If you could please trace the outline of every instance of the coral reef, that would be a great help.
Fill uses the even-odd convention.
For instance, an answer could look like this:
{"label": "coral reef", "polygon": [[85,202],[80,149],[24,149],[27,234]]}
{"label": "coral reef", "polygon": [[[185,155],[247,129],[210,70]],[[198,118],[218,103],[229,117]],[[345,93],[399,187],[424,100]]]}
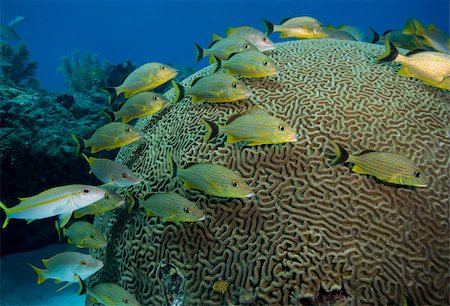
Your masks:
{"label": "coral reef", "polygon": [[2,73],[1,78],[2,82],[10,80],[16,85],[20,85],[23,81],[27,81],[34,80],[35,83],[37,80],[32,78],[35,74],[37,67],[37,62],[30,62],[29,57],[29,53],[25,44],[21,43],[17,46],[17,50],[14,50],[14,48],[8,44],[0,41],[0,51],[1,67]]}
{"label": "coral reef", "polygon": [[[228,280],[230,302],[236,304],[240,300],[261,305],[299,305],[303,302],[344,300],[355,305],[398,303],[402,294],[408,295],[415,304],[449,304],[449,268],[448,169],[450,160],[448,131],[449,93],[412,79],[396,76],[396,64],[377,65],[373,59],[383,51],[383,47],[359,42],[327,40],[310,40],[280,43],[270,56],[277,66],[279,76],[263,79],[244,79],[254,93],[250,100],[224,104],[192,103],[186,99],[138,122],[136,126],[146,133],[143,139],[121,150],[117,160],[127,165],[146,182],[130,189],[134,194],[175,190],[205,210],[206,220],[192,224],[180,224],[161,221],[138,210],[128,214],[125,208],[97,216],[95,223],[109,239],[107,249],[90,251],[106,265],[91,280],[91,285],[101,281],[115,282],[134,294],[143,305],[164,305],[164,290],[158,279],[158,263],[163,261],[177,267],[184,275],[186,305],[223,305],[223,296],[211,289],[217,280]],[[204,143],[205,130],[200,122],[201,118],[223,122],[231,115],[255,105],[259,104],[297,129],[302,139],[297,143],[248,147],[226,144],[223,136],[210,143]],[[330,166],[330,141],[337,141],[352,152],[368,148],[405,154],[420,166],[430,182],[429,187],[417,190],[384,185],[369,177],[354,173],[344,166]],[[179,181],[171,178],[167,158],[169,151],[179,162],[214,162],[238,171],[253,188],[256,195],[250,199],[218,199],[194,190],[184,190]],[[198,76],[212,72],[211,65],[182,82],[187,86]],[[165,96],[172,99],[175,93],[170,89]]]}

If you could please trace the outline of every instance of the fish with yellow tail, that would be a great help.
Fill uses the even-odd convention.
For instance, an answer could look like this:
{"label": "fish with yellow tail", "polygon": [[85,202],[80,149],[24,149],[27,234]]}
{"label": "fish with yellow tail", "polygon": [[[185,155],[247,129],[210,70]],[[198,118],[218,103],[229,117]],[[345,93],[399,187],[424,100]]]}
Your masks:
{"label": "fish with yellow tail", "polygon": [[178,167],[170,154],[168,157],[172,175],[172,177],[180,177],[184,182],[183,187],[189,189],[196,189],[213,196],[228,198],[248,198],[253,196],[254,194],[251,188],[239,174],[223,166],[210,163],[189,163],[183,168],[178,168]]}
{"label": "fish with yellow tail", "polygon": [[76,245],[79,248],[98,248],[107,246],[107,241],[105,237],[101,231],[95,227],[91,223],[84,221],[73,222],[67,229],[62,227],[63,236],[68,237],[68,243]]}
{"label": "fish with yellow tail", "polygon": [[448,54],[450,53],[450,39],[449,35],[442,31],[432,24],[428,25],[427,30],[418,20],[414,19],[413,21],[409,20],[408,21],[406,26],[402,33],[409,35],[415,35],[423,38],[422,42],[425,46],[432,47],[434,50]]}
{"label": "fish with yellow tail", "polygon": [[378,152],[370,150],[366,150],[357,155],[349,155],[349,153],[337,143],[332,142],[336,156],[332,163],[334,165],[342,163],[350,163],[354,164],[351,170],[356,173],[370,175],[384,182],[391,183],[391,184],[417,187],[427,187],[428,183],[417,166],[408,158],[400,154],[384,152]]}
{"label": "fish with yellow tail", "polygon": [[387,62],[396,62],[402,65],[398,73],[401,76],[413,77],[435,87],[450,90],[450,55],[438,52],[419,50],[412,50],[405,56],[400,54],[392,42],[386,41],[385,44],[386,48],[386,52],[378,56],[376,60],[380,63]]}
{"label": "fish with yellow tail", "polygon": [[117,208],[121,206],[126,202],[124,197],[117,193],[111,190],[105,189],[105,194],[104,198],[89,205],[83,208],[74,211],[74,218],[80,218],[86,215],[94,215],[110,211]]}
{"label": "fish with yellow tail", "polygon": [[133,294],[130,293],[123,288],[113,283],[98,283],[93,287],[87,289],[87,294],[93,303],[100,303],[106,306],[140,306],[140,303],[136,299]]}
{"label": "fish with yellow tail", "polygon": [[83,154],[82,155],[88,163],[90,167],[90,172],[88,173],[93,173],[99,180],[106,184],[113,186],[124,187],[128,187],[140,183],[140,179],[126,166],[117,162],[107,159],[103,158],[99,158],[89,157]]}
{"label": "fish with yellow tail", "polygon": [[252,93],[248,87],[241,81],[226,73],[216,73],[196,79],[192,82],[191,87],[185,87],[175,81],[171,81],[175,91],[175,96],[174,103],[181,101],[186,96],[192,96],[191,102],[195,102],[232,102],[246,99],[250,97]]}
{"label": "fish with yellow tail", "polygon": [[298,139],[298,135],[295,130],[282,120],[269,114],[260,106],[255,106],[246,111],[232,116],[226,121],[226,125],[218,125],[204,119],[202,121],[207,131],[205,138],[206,143],[220,134],[227,134],[227,143],[246,142],[248,146],[252,146],[266,144],[274,144],[290,142],[296,142]]}
{"label": "fish with yellow tail", "polygon": [[144,208],[148,216],[157,216],[162,218],[162,220],[173,222],[196,222],[205,220],[205,215],[203,211],[197,207],[197,205],[189,200],[174,192],[168,192],[166,193],[149,193],[139,200],[140,207]]}
{"label": "fish with yellow tail", "polygon": [[243,77],[252,78],[257,78],[273,76],[277,74],[277,70],[273,61],[268,57],[264,54],[258,51],[247,51],[235,54],[231,54],[227,60],[222,62],[221,60],[214,56],[212,57],[216,63],[215,72],[222,68],[229,74]]}
{"label": "fish with yellow tail", "polygon": [[165,97],[157,93],[151,92],[140,92],[133,96],[127,100],[121,105],[119,110],[115,112],[104,111],[110,117],[112,122],[120,118],[122,123],[127,123],[134,119],[140,118],[154,114],[160,111],[163,107],[167,105],[168,101]]}
{"label": "fish with yellow tail", "polygon": [[208,49],[205,49],[195,43],[194,44],[196,51],[196,62],[198,62],[204,57],[213,55],[221,59],[225,59],[229,57],[229,55],[233,53],[237,53],[250,50],[257,50],[257,48],[247,40],[243,38],[236,36],[232,36],[224,38],[213,34],[213,40]]}
{"label": "fish with yellow tail", "polygon": [[17,205],[8,209],[4,204],[0,202],[0,207],[6,212],[6,219],[2,227],[5,228],[11,219],[24,219],[30,221],[38,219],[42,219],[58,215],[60,220],[60,227],[64,226],[69,220],[73,211],[87,206],[103,198],[105,194],[104,190],[95,186],[85,185],[65,185],[67,186],[56,187],[46,190],[34,196],[23,198],[19,198],[21,202]]}
{"label": "fish with yellow tail", "polygon": [[226,37],[235,36],[240,37],[248,41],[256,47],[258,51],[262,52],[269,51],[275,49],[276,45],[268,38],[266,34],[255,28],[248,26],[241,26],[243,27],[231,28],[226,29]]}
{"label": "fish with yellow tail", "polygon": [[83,294],[87,291],[83,281],[100,270],[103,266],[103,261],[96,259],[89,255],[77,252],[64,252],[55,255],[48,259],[43,259],[42,262],[47,269],[40,269],[30,264],[30,265],[37,274],[38,278],[37,284],[41,284],[48,279],[54,279],[55,283],[68,282],[68,283],[56,291],[62,290],[73,283],[77,283],[80,285],[79,294]]}
{"label": "fish with yellow tail", "polygon": [[127,124],[116,122],[111,122],[101,127],[94,132],[92,134],[89,139],[86,140],[72,133],[72,137],[77,147],[76,156],[79,156],[84,149],[90,147],[91,149],[91,153],[95,153],[104,150],[112,150],[132,143],[138,140],[142,137],[142,133],[134,127]]}
{"label": "fish with yellow tail", "polygon": [[324,38],[328,36],[324,28],[323,24],[316,19],[308,16],[300,16],[302,17],[287,18],[283,19],[279,25],[275,25],[268,21],[262,18],[262,20],[266,28],[266,34],[269,35],[273,32],[280,32],[280,38],[287,38],[291,37],[301,39]]}
{"label": "fish with yellow tail", "polygon": [[176,77],[177,71],[173,68],[167,65],[155,62],[147,63],[139,67],[129,74],[120,86],[114,87],[106,87],[102,89],[110,94],[109,102],[110,104],[114,101],[116,97],[123,93],[125,98],[129,98],[137,93],[153,89],[167,82]]}

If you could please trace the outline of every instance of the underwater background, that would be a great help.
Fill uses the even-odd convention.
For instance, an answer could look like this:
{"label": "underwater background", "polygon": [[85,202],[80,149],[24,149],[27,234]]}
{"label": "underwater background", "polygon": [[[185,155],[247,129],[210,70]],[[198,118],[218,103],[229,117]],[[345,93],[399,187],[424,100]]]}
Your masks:
{"label": "underwater background", "polygon": [[[370,37],[369,26],[382,35],[385,30],[405,28],[407,19],[416,19],[425,25],[432,24],[448,34],[450,21],[450,1],[444,1],[111,1],[2,1],[0,5],[0,23],[6,25],[19,15],[26,18],[13,27],[21,39],[2,39],[2,75],[0,93],[0,200],[9,207],[16,205],[19,197],[31,196],[53,187],[71,184],[100,185],[83,158],[74,158],[76,148],[71,133],[87,138],[89,133],[109,122],[101,111],[108,108],[108,96],[99,88],[119,85],[130,72],[148,62],[158,62],[177,68],[177,83],[208,66],[206,58],[196,64],[194,42],[206,48],[210,44],[212,32],[224,37],[226,28],[248,25],[264,31],[263,18],[277,24],[285,17],[310,16],[333,26],[344,24],[358,27]],[[432,106],[420,108],[430,112],[432,120],[443,119],[422,133],[436,137],[433,143],[413,134],[420,133],[420,127],[401,130],[398,143],[388,141],[379,146],[385,151],[397,149],[407,152],[425,143],[430,145],[421,152],[434,152],[441,163],[427,173],[436,177],[434,194],[410,199],[406,203],[414,208],[414,216],[425,214],[427,220],[436,220],[435,240],[428,248],[434,261],[423,271],[406,272],[416,257],[407,252],[395,263],[404,263],[404,275],[427,275],[416,285],[414,278],[378,285],[384,278],[368,276],[374,288],[384,288],[382,293],[363,288],[359,292],[364,299],[350,300],[351,295],[319,272],[310,272],[325,280],[322,284],[312,280],[307,291],[289,289],[303,282],[308,273],[286,278],[274,276],[287,266],[293,271],[299,267],[285,262],[297,260],[289,257],[267,265],[274,266],[271,278],[252,278],[246,269],[262,271],[264,263],[242,267],[235,278],[233,270],[239,270],[237,263],[250,261],[250,255],[226,260],[215,266],[199,260],[212,273],[190,271],[172,284],[161,276],[158,263],[173,257],[178,276],[203,254],[199,234],[205,235],[209,248],[214,249],[209,234],[217,234],[216,239],[226,241],[242,230],[234,223],[243,224],[248,216],[255,219],[257,225],[248,225],[253,231],[263,231],[266,223],[270,231],[284,223],[275,224],[251,211],[238,199],[231,203],[243,213],[229,210],[224,201],[189,192],[184,196],[200,204],[207,213],[207,225],[172,225],[141,215],[129,217],[126,210],[97,217],[85,216],[83,220],[95,223],[110,240],[108,249],[90,251],[91,256],[104,259],[105,268],[92,277],[88,287],[103,279],[117,283],[135,293],[142,305],[302,305],[401,304],[401,294],[405,294],[418,305],[422,303],[444,305],[449,301],[448,282],[448,215],[448,176],[443,169],[448,163],[448,137],[449,93],[420,83],[421,88],[410,87],[398,95],[414,104],[416,99]],[[149,135],[146,145],[100,152],[94,156],[116,160],[130,167],[146,181],[147,186],[129,188],[134,193],[170,191],[177,187],[169,182],[165,160],[166,148],[185,148],[187,152],[175,154],[175,159],[184,162],[218,162],[240,171],[256,190],[258,205],[269,215],[284,215],[270,211],[274,198],[289,198],[286,193],[279,195],[271,182],[259,182],[267,188],[258,187],[258,182],[241,160],[255,161],[254,156],[265,157],[260,151],[240,153],[219,148],[223,143],[209,147],[200,146],[205,132],[196,129],[202,116],[219,117],[225,121],[230,109],[235,112],[250,106],[240,102],[228,109],[220,105],[217,109],[195,105],[194,109],[169,108],[134,125]],[[13,219],[0,233],[1,245],[0,305],[85,305],[85,295],[78,295],[78,283],[55,294],[62,285],[49,282],[36,285],[36,274],[28,264],[39,266],[40,260],[71,249],[59,237],[54,224],[55,218],[33,221]],[[334,50],[327,44],[304,47],[308,56],[315,53],[327,71],[334,71],[341,59],[321,50]],[[274,91],[278,88],[270,82],[262,85],[251,80],[247,85],[252,86],[260,102],[283,100],[279,95],[268,96],[264,86]],[[273,240],[273,249],[290,228],[282,233],[257,238],[244,235],[235,243],[245,245],[246,239],[256,239],[262,246]],[[311,125],[300,130],[318,137],[313,150],[302,152],[308,155],[329,143],[315,134],[314,114],[309,114]],[[291,108],[281,102],[282,107],[268,108],[285,120],[299,122],[303,119],[290,119]],[[374,90],[371,98],[397,96],[398,91],[389,87],[390,81],[397,82],[393,76],[387,76],[384,83],[389,93],[384,95]],[[392,191],[371,181],[361,189],[375,189],[378,194],[366,196],[376,198]],[[281,149],[269,153],[280,166],[290,162],[279,156],[299,152]],[[313,82],[298,77],[305,85],[309,100],[321,91]],[[173,100],[175,95],[170,82],[154,90]],[[310,228],[305,224],[305,235],[317,244],[314,228],[327,227],[319,222]],[[175,255],[173,245],[189,243],[196,244],[191,250]],[[296,249],[294,238],[292,248],[281,244],[279,253],[304,253],[304,249]],[[177,140],[181,122],[186,123],[192,135]],[[3,62],[15,55],[17,70],[11,72]],[[274,43],[298,40],[292,38],[279,38],[275,32],[269,36]],[[402,248],[395,246],[386,257],[398,258]],[[391,118],[406,116],[403,108],[394,108]],[[368,47],[354,54],[380,55]],[[168,131],[167,141],[151,138],[162,134],[161,129]],[[244,288],[242,278],[248,277],[255,289]],[[313,69],[304,69],[300,75],[318,76]],[[231,274],[236,283],[217,283]],[[219,285],[232,288],[227,293],[217,294]],[[392,231],[408,217],[402,216],[392,228],[382,225]],[[395,196],[409,191],[393,191],[392,203],[399,203]],[[425,202],[434,204],[423,211],[416,206]],[[364,139],[356,144],[376,145],[376,141]],[[213,258],[226,248],[222,247],[204,258]],[[274,56],[280,63],[288,62],[281,53]],[[209,217],[223,213],[224,223]],[[234,246],[232,257],[246,252]],[[182,243],[173,238],[183,228]],[[347,281],[354,283],[355,277],[349,269]],[[342,49],[351,53],[353,45],[342,45]],[[157,287],[157,276],[165,289],[148,289]],[[378,241],[386,241],[385,233],[379,233]],[[357,237],[358,233],[351,224],[349,232]],[[422,287],[428,281],[436,291]],[[430,237],[428,233],[415,241],[424,241]],[[280,284],[276,292],[268,283]],[[342,136],[348,142],[340,141],[350,146],[350,137]],[[420,160],[420,154],[415,151],[411,155]],[[159,247],[147,246],[147,239]],[[172,119],[177,112],[186,116]],[[315,62],[305,56],[307,65]],[[352,143],[352,150],[363,149]],[[180,290],[180,283],[191,287]],[[142,159],[152,160],[150,167]],[[373,296],[381,296],[379,300],[369,300]],[[278,183],[291,177],[288,173]],[[212,72],[206,68],[200,75]],[[141,253],[156,254],[154,258]],[[352,181],[353,186],[364,183]],[[392,211],[380,209],[388,215]],[[432,222],[425,222],[427,230]],[[331,196],[330,201],[341,201]],[[299,46],[287,45],[294,50]],[[254,169],[262,166],[255,162]],[[335,256],[347,256],[345,252]]]}

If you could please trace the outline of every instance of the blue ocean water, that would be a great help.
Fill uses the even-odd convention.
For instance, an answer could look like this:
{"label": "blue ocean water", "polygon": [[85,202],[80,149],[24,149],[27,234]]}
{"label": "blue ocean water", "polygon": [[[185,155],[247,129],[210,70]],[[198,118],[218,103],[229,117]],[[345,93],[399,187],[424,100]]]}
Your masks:
{"label": "blue ocean water", "polygon": [[[61,57],[69,55],[75,50],[97,54],[100,59],[107,59],[112,63],[119,63],[131,58],[138,65],[152,61],[171,63],[176,66],[187,65],[199,69],[207,64],[206,59],[196,65],[193,41],[205,47],[211,42],[211,33],[223,35],[226,28],[248,25],[264,30],[261,18],[274,22],[293,16],[313,16],[325,24],[339,25],[346,24],[358,27],[368,32],[368,25],[381,33],[390,29],[403,29],[407,18],[416,18],[424,24],[434,23],[437,27],[445,30],[449,30],[449,0],[435,0],[351,1],[256,1],[105,1],[44,1],[2,0],[0,19],[5,24],[18,15],[26,16],[27,21],[17,26],[16,30],[28,47],[31,59],[38,63],[37,77],[44,89],[55,91],[67,89],[63,73],[57,73]],[[271,35],[274,41],[282,41],[275,35]]]}

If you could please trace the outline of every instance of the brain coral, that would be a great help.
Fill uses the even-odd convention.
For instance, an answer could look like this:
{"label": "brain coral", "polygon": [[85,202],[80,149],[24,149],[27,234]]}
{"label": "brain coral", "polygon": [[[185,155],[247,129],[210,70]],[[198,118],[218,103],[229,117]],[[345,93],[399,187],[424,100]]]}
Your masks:
{"label": "brain coral", "polygon": [[[113,281],[125,287],[144,305],[164,305],[164,287],[158,276],[158,264],[171,263],[184,274],[185,302],[189,305],[223,305],[225,299],[237,305],[240,293],[246,294],[241,300],[251,301],[253,294],[256,305],[298,305],[303,297],[321,301],[319,294],[343,288],[348,297],[342,303],[360,304],[385,304],[391,301],[399,302],[402,294],[406,294],[417,304],[449,304],[449,188],[449,93],[396,74],[396,64],[376,64],[373,59],[383,51],[383,47],[364,43],[329,40],[309,40],[280,43],[270,56],[276,64],[280,75],[271,78],[244,80],[254,93],[250,100],[224,104],[192,103],[187,99],[169,106],[159,113],[139,121],[137,126],[146,132],[144,139],[121,150],[118,159],[139,174],[146,182],[130,190],[135,193],[176,190],[205,210],[206,220],[193,224],[174,224],[146,216],[142,209],[128,215],[125,209],[97,216],[96,225],[102,228],[110,240],[106,250],[92,250],[93,254],[104,261],[105,267],[90,281]],[[210,143],[204,143],[205,130],[199,121],[204,118],[222,123],[232,114],[248,108],[255,104],[259,104],[297,129],[302,136],[298,143],[249,147],[226,144],[223,135]],[[405,154],[423,168],[423,174],[429,178],[429,187],[415,190],[382,184],[369,177],[353,173],[343,165],[330,166],[330,144],[333,139],[353,153],[366,148]],[[221,199],[207,196],[195,190],[183,190],[180,180],[170,178],[167,157],[169,151],[180,165],[189,162],[211,162],[224,165],[239,172],[254,189],[256,196],[250,199]],[[231,283],[228,292],[222,295],[212,290],[214,282],[222,279]],[[210,66],[195,75],[204,75],[212,71]],[[183,82],[188,86],[196,76],[192,76]],[[166,95],[173,99],[173,90]]]}

